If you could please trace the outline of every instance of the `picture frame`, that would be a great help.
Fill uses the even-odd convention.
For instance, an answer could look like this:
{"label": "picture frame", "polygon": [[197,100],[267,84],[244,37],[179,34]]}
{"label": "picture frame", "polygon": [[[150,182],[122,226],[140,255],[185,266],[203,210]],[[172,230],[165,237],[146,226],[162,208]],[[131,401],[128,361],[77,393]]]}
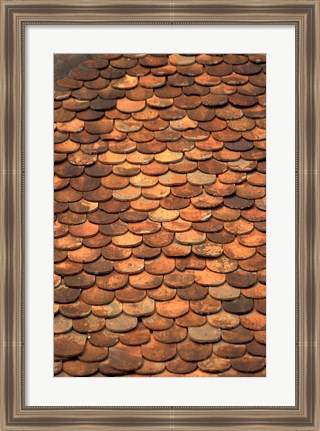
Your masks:
{"label": "picture frame", "polygon": [[[310,431],[319,430],[319,371],[320,367],[318,318],[320,305],[317,237],[319,233],[319,174],[320,170],[319,95],[319,35],[320,25],[320,0],[273,0],[263,4],[249,1],[200,1],[195,4],[186,0],[175,0],[163,3],[147,0],[120,4],[115,1],[95,1],[92,5],[86,2],[22,1],[1,0],[1,66],[0,79],[2,92],[0,118],[1,208],[0,214],[1,298],[0,356],[1,366],[0,388],[1,398],[1,430],[45,430],[54,429],[127,430],[131,429],[180,430],[258,429],[292,431],[304,429]],[[298,162],[296,168],[297,201],[296,206],[297,301],[296,312],[296,405],[292,407],[275,407],[266,408],[231,406],[213,408],[203,407],[128,407],[124,408],[82,407],[31,407],[25,405],[24,341],[25,256],[24,217],[24,178],[26,174],[24,164],[24,139],[25,29],[27,25],[46,25],[55,24],[72,25],[79,24],[161,24],[170,26],[174,24],[219,25],[223,24],[242,25],[294,25],[296,32],[296,138]]]}

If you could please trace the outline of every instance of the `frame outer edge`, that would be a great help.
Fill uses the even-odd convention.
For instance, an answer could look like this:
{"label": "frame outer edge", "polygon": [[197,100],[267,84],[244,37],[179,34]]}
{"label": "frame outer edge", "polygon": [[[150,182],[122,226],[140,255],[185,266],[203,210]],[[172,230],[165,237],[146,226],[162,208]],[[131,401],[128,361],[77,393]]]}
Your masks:
{"label": "frame outer edge", "polygon": [[[0,4],[0,59],[0,92],[2,96],[0,99],[0,208],[5,208],[5,201],[7,182],[6,168],[5,137],[5,127],[6,121],[5,116],[7,95],[6,88],[5,35],[6,29],[5,22],[4,5]],[[2,316],[5,316],[5,302],[6,268],[6,261],[7,239],[5,233],[5,228],[6,218],[5,211],[0,211],[0,292],[1,296],[0,305],[0,311]],[[1,429],[4,429],[6,421],[5,384],[6,354],[6,335],[4,321],[1,322],[0,329],[0,393],[2,401],[0,404],[0,425]]]}
{"label": "frame outer edge", "polygon": [[[21,393],[21,340],[19,323],[22,317],[20,291],[12,287],[21,285],[22,239],[19,227],[24,218],[21,197],[23,184],[21,160],[21,99],[22,93],[21,70],[21,23],[9,7],[17,5],[26,8],[29,4],[34,6],[39,2],[13,2],[0,0],[1,12],[1,36],[0,89],[3,96],[0,100],[0,204],[7,211],[0,211],[0,284],[2,320],[0,327],[1,346],[0,351],[0,386],[2,401],[0,405],[0,430],[64,430],[87,429],[85,425],[76,424],[71,421],[77,418],[77,411],[67,412],[63,410],[23,411],[19,400]],[[301,117],[312,117],[311,122],[304,121],[304,129],[311,125],[311,131],[303,130],[300,136],[305,142],[309,141],[310,149],[303,148],[304,168],[312,170],[300,174],[303,186],[304,204],[310,203],[312,214],[309,238],[313,247],[308,250],[305,237],[302,245],[308,258],[313,260],[306,269],[311,269],[310,287],[315,296],[310,299],[310,293],[304,292],[304,299],[308,302],[313,299],[313,309],[318,314],[320,307],[319,296],[320,274],[320,251],[317,247],[317,240],[320,230],[319,220],[320,214],[319,182],[320,168],[320,86],[319,82],[320,70],[319,33],[320,20],[319,11],[319,0],[305,1],[282,1],[288,6],[294,3],[309,7],[313,12],[312,29],[308,28],[307,33],[311,32],[312,53],[314,59],[310,73],[301,78],[300,86],[305,100],[299,100],[303,106]],[[314,388],[313,395],[307,400],[313,404],[301,406],[311,423],[290,420],[290,412],[286,415],[282,415],[273,422],[260,424],[258,429],[319,431],[319,386],[320,363],[319,325],[314,312],[304,316],[304,320],[308,321],[310,330],[313,322],[311,334],[305,332],[302,339],[304,343],[300,351],[306,356],[303,362],[306,366],[311,365],[307,382]],[[114,430],[145,429],[147,422],[151,430],[186,430],[193,423],[193,430],[213,430],[213,413],[211,413],[211,425],[205,420],[201,425],[201,412],[208,421],[210,415],[209,411],[188,412],[189,417],[194,419],[188,423],[187,415],[181,423],[177,418],[184,412],[176,410],[142,412],[126,410],[122,413],[127,416],[126,420],[117,423],[117,411],[110,411],[110,416],[103,423],[101,412],[95,411],[100,420],[90,425],[90,430]],[[231,429],[257,429],[254,421],[247,424],[241,421],[241,425],[234,422]],[[46,14],[50,8],[50,1],[44,0],[39,5],[47,4]],[[238,417],[244,418],[246,411],[237,411]],[[51,422],[46,413],[55,416],[56,421]],[[191,3],[177,0],[181,7]],[[313,194],[306,195],[306,190],[311,186]],[[271,7],[280,2],[274,1],[266,3]],[[250,6],[250,1],[245,0],[241,3]],[[180,20],[189,20],[186,13]],[[303,217],[306,221],[310,222],[310,217]],[[11,381],[8,370],[14,376]],[[62,421],[58,420],[58,415],[63,416]],[[216,430],[224,428],[218,424]],[[305,306],[301,309],[308,314]],[[79,2],[82,6],[89,3]],[[201,4],[210,4],[201,0]],[[10,58],[10,65],[5,64]],[[63,7],[60,0],[56,2]],[[234,2],[225,1],[229,5]],[[300,66],[300,73],[304,70]],[[307,79],[311,79],[308,86]],[[9,393],[5,393],[7,386]]]}
{"label": "frame outer edge", "polygon": [[[320,120],[320,34],[320,2],[318,1],[314,5],[315,21],[316,24],[314,30],[315,52],[313,86],[314,102],[313,106],[315,121],[314,120],[315,128],[314,142],[315,150],[315,173],[314,175],[315,189],[314,195],[315,203],[314,238],[316,239],[314,247],[314,257],[313,266],[315,271],[314,286],[317,291],[315,297],[315,309],[319,317],[320,303],[320,294],[319,290],[320,284],[320,250],[319,246],[320,230]],[[315,326],[314,343],[314,381],[319,383],[315,385],[314,404],[314,426],[316,430],[320,430],[320,342],[320,329],[319,320],[314,319]]]}

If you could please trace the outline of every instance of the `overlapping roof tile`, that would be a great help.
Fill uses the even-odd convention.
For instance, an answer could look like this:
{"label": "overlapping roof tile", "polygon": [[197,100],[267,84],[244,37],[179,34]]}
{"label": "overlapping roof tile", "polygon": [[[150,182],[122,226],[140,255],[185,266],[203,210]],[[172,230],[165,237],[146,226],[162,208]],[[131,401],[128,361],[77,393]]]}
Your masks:
{"label": "overlapping roof tile", "polygon": [[55,236],[54,315],[54,371],[56,376],[150,376],[154,377],[183,376],[265,376],[266,368],[266,94],[265,54],[136,55],[100,54],[85,57],[80,64],[56,79],[54,99],[54,181],[55,199],[54,230]]}

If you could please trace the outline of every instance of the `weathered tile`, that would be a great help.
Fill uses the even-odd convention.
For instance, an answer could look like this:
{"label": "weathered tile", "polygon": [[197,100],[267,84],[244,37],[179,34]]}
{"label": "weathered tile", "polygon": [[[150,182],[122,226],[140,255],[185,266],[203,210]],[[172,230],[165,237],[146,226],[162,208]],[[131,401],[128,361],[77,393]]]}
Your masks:
{"label": "weathered tile", "polygon": [[162,275],[170,273],[174,269],[175,265],[175,262],[173,258],[169,258],[164,255],[160,255],[160,256],[154,259],[146,261],[145,263],[145,267],[146,271],[150,274],[158,275]]}
{"label": "weathered tile", "polygon": [[232,367],[236,370],[241,372],[252,373],[262,370],[265,366],[265,359],[263,358],[258,357],[254,357],[250,355],[246,355],[241,358],[233,359],[232,362]]}
{"label": "weathered tile", "polygon": [[169,344],[160,342],[158,341],[152,336],[150,340],[147,344],[142,345],[141,348],[142,356],[146,359],[151,361],[160,362],[167,361],[173,358],[176,354],[176,344],[174,343]]}
{"label": "weathered tile", "polygon": [[203,271],[195,271],[195,279],[196,283],[197,283],[204,286],[217,286],[225,282],[225,275],[223,274],[213,272],[208,269],[204,269]]}
{"label": "weathered tile", "polygon": [[207,316],[207,320],[209,324],[217,328],[224,329],[231,329],[236,327],[239,325],[240,321],[239,317],[230,313],[226,312],[223,310],[215,314],[212,314]]}
{"label": "weathered tile", "polygon": [[224,359],[217,356],[213,353],[210,357],[204,360],[201,360],[198,364],[200,370],[210,373],[219,373],[227,370],[231,367],[231,363],[229,359]]}
{"label": "weathered tile", "polygon": [[185,361],[190,362],[202,361],[206,359],[211,355],[212,351],[212,343],[197,343],[193,341],[189,338],[177,344],[177,351],[181,359]]}
{"label": "weathered tile", "polygon": [[257,330],[264,330],[266,327],[266,317],[262,314],[258,312],[254,311],[253,310],[250,314],[243,316],[240,317],[241,323],[245,328],[256,331]]}
{"label": "weathered tile", "polygon": [[218,343],[216,343],[213,347],[213,353],[217,356],[223,358],[229,359],[242,357],[245,354],[246,350],[246,346],[242,344],[235,344],[227,343],[222,340]]}
{"label": "weathered tile", "polygon": [[122,312],[119,316],[112,318],[108,319],[107,318],[105,322],[106,328],[113,332],[114,332],[120,333],[127,332],[133,329],[137,326],[138,322],[137,318],[134,316],[129,316],[123,313]]}

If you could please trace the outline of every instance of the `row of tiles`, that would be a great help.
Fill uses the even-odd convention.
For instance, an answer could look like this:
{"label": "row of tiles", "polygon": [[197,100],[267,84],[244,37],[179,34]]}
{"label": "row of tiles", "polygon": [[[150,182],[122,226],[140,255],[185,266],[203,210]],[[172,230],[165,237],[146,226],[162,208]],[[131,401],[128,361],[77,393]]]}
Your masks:
{"label": "row of tiles", "polygon": [[[88,376],[94,374],[99,370],[101,373],[116,376],[131,373],[136,373],[142,375],[156,375],[161,373],[165,370],[175,374],[188,374],[197,370],[210,373],[223,373],[232,367],[234,371],[246,373],[256,373],[265,369],[265,331],[257,332],[256,339],[241,327],[233,331],[224,331],[225,338],[237,336],[237,345],[221,340],[214,344],[203,342],[199,343],[194,341],[190,336],[193,332],[189,330],[189,335],[182,338],[181,329],[175,332],[175,341],[168,344],[157,340],[159,336],[148,333],[145,329],[138,327],[137,331],[141,340],[141,345],[131,344],[132,337],[122,334],[120,341],[116,341],[116,335],[105,330],[91,335],[87,338],[81,334],[72,331],[67,334],[57,336],[55,343],[57,353],[62,348],[62,353],[66,355],[65,345],[67,337],[69,349],[67,353],[77,351],[79,359],[63,360],[57,356],[55,360],[55,374],[59,374],[62,370],[66,373],[75,376]],[[251,339],[251,341],[239,343],[239,339]],[[200,330],[197,328],[193,328],[195,333]],[[215,329],[211,328],[207,332]]]}

